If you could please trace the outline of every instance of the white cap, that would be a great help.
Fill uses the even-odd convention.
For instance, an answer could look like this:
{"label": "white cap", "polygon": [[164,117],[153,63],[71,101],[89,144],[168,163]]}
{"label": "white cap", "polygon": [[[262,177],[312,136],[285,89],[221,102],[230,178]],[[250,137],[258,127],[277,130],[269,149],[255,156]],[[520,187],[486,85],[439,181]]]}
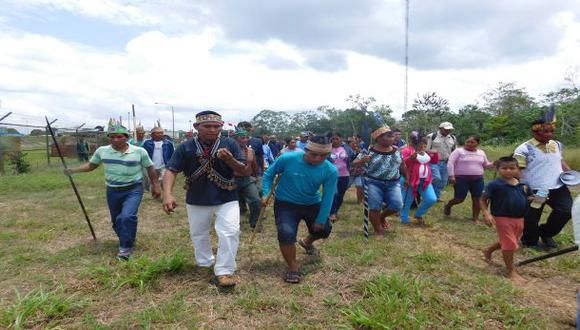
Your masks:
{"label": "white cap", "polygon": [[452,130],[454,129],[453,125],[449,122],[442,122],[439,126],[439,128],[442,128],[448,130]]}

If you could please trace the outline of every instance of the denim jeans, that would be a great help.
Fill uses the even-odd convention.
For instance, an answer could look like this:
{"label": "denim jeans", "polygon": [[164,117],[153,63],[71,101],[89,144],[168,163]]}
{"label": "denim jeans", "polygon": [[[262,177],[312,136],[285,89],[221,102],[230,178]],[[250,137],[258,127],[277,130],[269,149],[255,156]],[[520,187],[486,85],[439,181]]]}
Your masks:
{"label": "denim jeans", "polygon": [[383,203],[386,209],[396,211],[400,211],[403,204],[399,179],[391,180],[378,180],[366,177],[365,176],[364,182],[368,190],[368,204],[369,210],[379,210],[383,209]]}
{"label": "denim jeans", "polygon": [[436,164],[429,164],[432,172],[432,182],[435,193],[438,199],[440,197],[441,191],[443,191],[446,186],[448,182],[447,161],[440,161]]}
{"label": "denim jeans", "polygon": [[337,214],[337,213],[341,206],[343,202],[344,198],[344,196],[349,187],[349,183],[350,177],[346,176],[343,176],[338,178],[337,183],[337,190],[335,194],[331,209],[330,214]]}
{"label": "denim jeans", "polygon": [[240,198],[242,200],[248,204],[250,213],[249,216],[249,223],[252,228],[256,226],[262,206],[260,197],[257,185],[256,178],[250,176],[248,177],[236,177],[235,180]]}
{"label": "denim jeans", "polygon": [[134,248],[136,236],[138,219],[137,217],[138,211],[143,195],[143,186],[141,182],[127,189],[111,188],[107,188],[106,196],[112,222],[112,226],[119,239],[119,246],[121,250],[131,250]]}
{"label": "denim jeans", "polygon": [[[415,217],[421,217],[427,212],[430,207],[436,203],[437,198],[431,183],[423,190],[423,185],[424,179],[421,179],[418,188],[418,192],[422,199],[415,213]],[[404,201],[404,205],[401,212],[401,223],[409,223],[409,214],[411,206],[414,200],[413,188],[409,186],[403,195]]]}

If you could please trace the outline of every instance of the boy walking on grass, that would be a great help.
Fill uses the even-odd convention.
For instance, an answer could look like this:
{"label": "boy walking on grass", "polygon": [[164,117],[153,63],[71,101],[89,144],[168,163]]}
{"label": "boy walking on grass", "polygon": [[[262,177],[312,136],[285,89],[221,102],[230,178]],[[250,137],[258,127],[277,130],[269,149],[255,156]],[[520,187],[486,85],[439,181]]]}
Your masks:
{"label": "boy walking on grass", "polygon": [[520,173],[517,160],[511,156],[500,158],[496,163],[496,168],[500,177],[487,185],[483,194],[480,200],[481,206],[485,219],[494,226],[497,231],[499,240],[495,243],[484,250],[484,257],[486,262],[491,262],[492,254],[495,251],[501,249],[507,272],[507,277],[515,283],[521,283],[526,282],[524,278],[518,274],[514,267],[513,262],[514,251],[518,249],[518,242],[522,236],[524,223],[524,216],[529,206],[528,199],[532,194],[528,186],[519,182],[518,178]]}

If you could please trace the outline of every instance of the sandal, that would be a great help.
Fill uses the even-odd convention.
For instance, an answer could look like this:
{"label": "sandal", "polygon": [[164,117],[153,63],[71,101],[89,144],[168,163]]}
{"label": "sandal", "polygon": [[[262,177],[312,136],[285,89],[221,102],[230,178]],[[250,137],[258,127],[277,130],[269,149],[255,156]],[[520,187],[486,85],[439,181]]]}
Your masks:
{"label": "sandal", "polygon": [[382,226],[385,232],[386,233],[390,233],[394,231],[391,223],[387,217],[384,217],[382,221]]}
{"label": "sandal", "polygon": [[304,239],[300,239],[299,241],[298,239],[298,244],[303,248],[308,255],[317,256],[319,255],[319,251],[312,245],[308,245],[302,240]]}
{"label": "sandal", "polygon": [[288,283],[296,284],[300,282],[301,276],[300,272],[288,271],[284,274],[284,281]]}

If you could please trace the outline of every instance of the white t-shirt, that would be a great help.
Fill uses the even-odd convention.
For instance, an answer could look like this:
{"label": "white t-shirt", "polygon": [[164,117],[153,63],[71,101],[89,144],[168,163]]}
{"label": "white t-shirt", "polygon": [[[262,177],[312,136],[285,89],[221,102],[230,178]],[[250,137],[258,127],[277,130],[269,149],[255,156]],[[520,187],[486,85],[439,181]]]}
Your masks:
{"label": "white t-shirt", "polygon": [[152,159],[156,170],[157,169],[161,169],[165,167],[165,164],[163,158],[163,151],[162,149],[163,141],[154,141],[154,144],[153,159]]}
{"label": "white t-shirt", "polygon": [[539,143],[533,139],[518,146],[514,152],[514,157],[520,161],[520,166],[525,165],[523,172],[523,183],[528,184],[533,190],[550,190],[559,188],[564,184],[559,180],[560,175],[563,171],[562,166],[562,145],[558,142],[551,139],[545,147],[547,151],[543,151],[538,148]]}

